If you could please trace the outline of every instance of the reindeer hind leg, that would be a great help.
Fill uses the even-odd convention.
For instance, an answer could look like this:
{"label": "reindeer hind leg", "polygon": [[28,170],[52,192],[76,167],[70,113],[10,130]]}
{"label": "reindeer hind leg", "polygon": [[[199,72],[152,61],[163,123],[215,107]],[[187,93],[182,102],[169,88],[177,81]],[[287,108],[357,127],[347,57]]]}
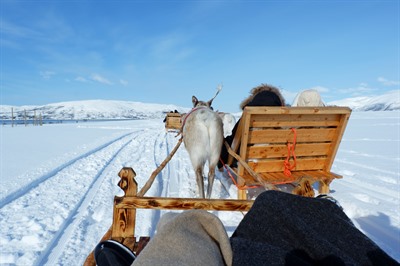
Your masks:
{"label": "reindeer hind leg", "polygon": [[196,180],[199,194],[201,198],[205,198],[204,188],[204,184],[203,171],[202,167],[198,167],[195,172],[196,174]]}
{"label": "reindeer hind leg", "polygon": [[212,189],[215,177],[215,165],[214,167],[210,167],[208,175],[208,181],[207,198],[209,199],[211,197]]}

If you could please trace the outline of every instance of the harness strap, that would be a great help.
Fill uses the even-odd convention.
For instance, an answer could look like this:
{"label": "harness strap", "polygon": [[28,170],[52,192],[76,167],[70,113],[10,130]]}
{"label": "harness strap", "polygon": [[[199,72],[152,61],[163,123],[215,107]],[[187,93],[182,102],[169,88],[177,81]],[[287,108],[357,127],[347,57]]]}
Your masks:
{"label": "harness strap", "polygon": [[261,186],[262,185],[251,186],[247,186],[245,185],[239,186],[235,179],[232,175],[231,172],[221,158],[220,157],[220,161],[225,169],[228,175],[231,179],[234,184],[237,188],[239,190],[244,190],[253,188],[257,188]]}
{"label": "harness strap", "polygon": [[182,134],[184,126],[188,117],[194,112],[200,109],[204,109],[209,107],[204,106],[200,106],[198,107],[192,108],[192,110],[187,114],[186,115],[183,121],[182,122],[181,130],[180,131],[177,136],[181,134],[184,135]]}

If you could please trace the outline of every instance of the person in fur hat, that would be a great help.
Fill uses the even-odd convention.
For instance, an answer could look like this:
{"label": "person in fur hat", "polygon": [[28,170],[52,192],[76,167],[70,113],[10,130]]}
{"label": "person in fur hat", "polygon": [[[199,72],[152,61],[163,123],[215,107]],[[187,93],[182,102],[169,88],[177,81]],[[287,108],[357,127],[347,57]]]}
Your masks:
{"label": "person in fur hat", "polygon": [[[246,106],[285,106],[285,100],[278,88],[267,84],[262,84],[250,90],[250,95],[241,102],[240,107],[243,111]],[[238,126],[241,119],[239,119],[232,130],[232,134],[226,137],[225,140],[230,146],[232,143]],[[221,151],[221,160],[226,164],[229,154],[224,144]],[[218,164],[218,168],[221,169],[223,165],[220,160]],[[237,163],[233,162],[233,165]]]}
{"label": "person in fur hat", "polygon": [[322,100],[321,96],[317,90],[313,89],[308,89],[310,90],[305,90],[299,93],[298,94],[295,98],[292,104],[292,106],[325,106],[324,102]]}

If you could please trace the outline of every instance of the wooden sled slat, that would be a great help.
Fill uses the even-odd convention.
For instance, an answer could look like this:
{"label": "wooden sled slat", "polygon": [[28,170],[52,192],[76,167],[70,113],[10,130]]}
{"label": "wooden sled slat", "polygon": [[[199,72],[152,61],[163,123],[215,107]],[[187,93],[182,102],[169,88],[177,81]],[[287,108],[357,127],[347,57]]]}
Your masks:
{"label": "wooden sled slat", "polygon": [[[254,171],[258,173],[273,172],[279,172],[283,173],[285,167],[283,161],[285,160],[266,160],[260,161],[260,160],[256,162],[251,160],[248,164]],[[307,158],[303,159],[301,158],[297,158],[296,163],[296,171],[292,172],[307,170],[322,170],[327,162],[327,158]],[[294,161],[289,161],[292,162]]]}
{"label": "wooden sled slat", "polygon": [[262,114],[256,114],[252,116],[251,123],[251,127],[257,128],[261,128],[276,127],[277,125],[281,127],[305,127],[309,126],[316,127],[335,127],[339,125],[339,119],[338,119],[340,115],[336,114],[324,114],[316,116],[299,114],[277,114],[271,115],[267,117]]}
{"label": "wooden sled slat", "polygon": [[[248,144],[274,143],[282,143],[293,142],[294,134],[290,128],[280,129],[253,130],[249,131],[249,135]],[[308,143],[331,142],[336,136],[336,128],[298,128],[296,131],[298,143]]]}
{"label": "wooden sled slat", "polygon": [[[286,145],[282,144],[277,144],[273,145],[269,144],[260,144],[258,145],[249,146],[247,152],[249,154],[249,158],[257,159],[261,159],[266,158],[264,159],[277,158],[286,158],[288,151]],[[313,157],[318,156],[327,156],[329,152],[331,147],[331,143],[301,143],[296,145],[296,154],[298,157],[313,156]]]}
{"label": "wooden sled slat", "polygon": [[117,209],[129,208],[146,209],[180,210],[200,209],[204,210],[217,211],[248,211],[251,207],[254,201],[244,200],[202,199],[198,198],[172,198],[150,197],[123,197],[117,199],[115,205]]}

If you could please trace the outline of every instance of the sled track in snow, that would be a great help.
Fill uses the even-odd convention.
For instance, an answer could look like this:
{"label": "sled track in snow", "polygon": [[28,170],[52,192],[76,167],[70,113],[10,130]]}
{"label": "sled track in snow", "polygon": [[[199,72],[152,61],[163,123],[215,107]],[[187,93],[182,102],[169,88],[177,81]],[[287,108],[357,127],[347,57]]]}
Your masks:
{"label": "sled track in snow", "polygon": [[[176,176],[174,169],[175,168],[170,166],[173,165],[173,157],[169,163],[165,166],[165,172],[166,172],[168,177],[168,181],[163,192],[163,196],[169,196],[171,197],[170,191],[171,185],[171,178],[175,178]],[[169,136],[166,134],[164,139],[166,147],[165,155],[166,157],[170,154],[171,150],[169,140]]]}
{"label": "sled track in snow", "polygon": [[[35,253],[41,254],[33,261],[28,263],[32,265],[60,265],[56,263],[62,254],[71,237],[87,214],[87,208],[92,205],[92,200],[96,195],[106,177],[106,168],[115,167],[113,163],[119,155],[132,141],[138,137],[143,130],[136,130],[131,132],[106,143],[60,166],[43,176],[26,186],[8,199],[8,204],[3,203],[0,214],[3,219],[0,220],[0,228],[4,236],[19,240],[16,246],[3,249],[4,254],[12,252],[21,252],[19,245],[24,246],[24,238],[33,239],[34,243],[41,243],[22,255],[28,257]],[[50,219],[52,226],[44,226]],[[23,213],[17,211],[24,209]],[[41,206],[35,211],[36,206]],[[26,260],[22,264],[27,264]]]}
{"label": "sled track in snow", "polygon": [[[154,196],[163,197],[179,197],[180,181],[176,168],[177,168],[176,157],[172,157],[172,159],[166,164],[164,169],[157,175],[154,188],[152,192]],[[154,140],[154,157],[153,155],[155,169],[164,161],[174,148],[177,142],[171,140],[171,133],[165,132],[163,133],[159,133],[158,137]],[[161,217],[165,210],[154,210],[151,214],[151,228],[155,229]],[[174,156],[178,155],[176,153]]]}
{"label": "sled track in snow", "polygon": [[46,174],[38,178],[26,185],[14,192],[8,195],[0,201],[0,209],[1,209],[8,204],[17,199],[21,197],[44,182],[50,178],[54,176],[59,172],[75,163],[80,160],[89,156],[101,150],[122,139],[126,137],[135,133],[136,132],[130,132],[106,143],[69,161],[52,170]]}
{"label": "sled track in snow", "polygon": [[[385,187],[381,186],[377,186],[369,183],[367,182],[359,182],[359,180],[352,177],[345,177],[342,182],[341,185],[352,188],[362,194],[367,194],[371,195],[372,194],[376,198],[383,201],[394,200],[398,198],[398,191]],[[367,192],[365,191],[370,191],[372,192]]]}
{"label": "sled track in snow", "polygon": [[[112,163],[121,151],[131,143],[134,138],[129,140],[125,143],[110,157],[102,168],[98,172],[93,178],[92,182],[88,187],[86,191],[85,195],[76,205],[70,212],[68,216],[64,221],[43,252],[34,265],[55,265],[58,259],[62,253],[67,242],[71,235],[76,229],[81,220],[80,218],[85,215],[85,211],[93,199],[96,193],[99,188],[105,177],[106,176],[101,177],[105,171]],[[109,143],[103,147],[89,154],[90,155],[110,145],[123,138],[138,132],[131,132]]]}
{"label": "sled track in snow", "polygon": [[384,174],[387,174],[395,176],[398,174],[395,172],[381,169],[367,165],[354,162],[348,161],[341,159],[337,159],[335,160],[337,163],[341,163],[357,167],[377,172]]}
{"label": "sled track in snow", "polygon": [[[154,144],[154,157],[153,155],[154,161],[154,165],[155,169],[160,166],[163,161],[166,158],[157,158],[157,154],[164,154],[164,150],[165,150],[168,144],[166,140],[167,133],[163,132],[165,133],[159,133],[158,137],[155,139]],[[157,175],[156,180],[158,181],[157,184],[157,190],[153,192],[155,192],[157,196],[163,196],[164,187],[163,178],[163,172],[165,168]],[[168,164],[165,166],[168,167]]]}
{"label": "sled track in snow", "polygon": [[[165,153],[167,157],[168,154],[168,149],[167,132],[163,132],[165,133],[159,133],[157,138],[155,139],[154,144],[154,156],[153,156],[155,168],[156,168],[161,164],[164,159],[165,158],[157,158],[156,154],[164,154],[164,150],[166,149],[167,151]],[[156,182],[155,182],[157,186],[155,191],[152,191],[157,195],[155,196],[164,197],[166,194],[164,183],[163,172],[164,172],[166,168],[167,170],[169,166],[168,163],[163,170],[158,174],[156,178]],[[159,220],[161,216],[161,210],[155,210],[155,211],[151,213],[151,228],[156,228]]]}

